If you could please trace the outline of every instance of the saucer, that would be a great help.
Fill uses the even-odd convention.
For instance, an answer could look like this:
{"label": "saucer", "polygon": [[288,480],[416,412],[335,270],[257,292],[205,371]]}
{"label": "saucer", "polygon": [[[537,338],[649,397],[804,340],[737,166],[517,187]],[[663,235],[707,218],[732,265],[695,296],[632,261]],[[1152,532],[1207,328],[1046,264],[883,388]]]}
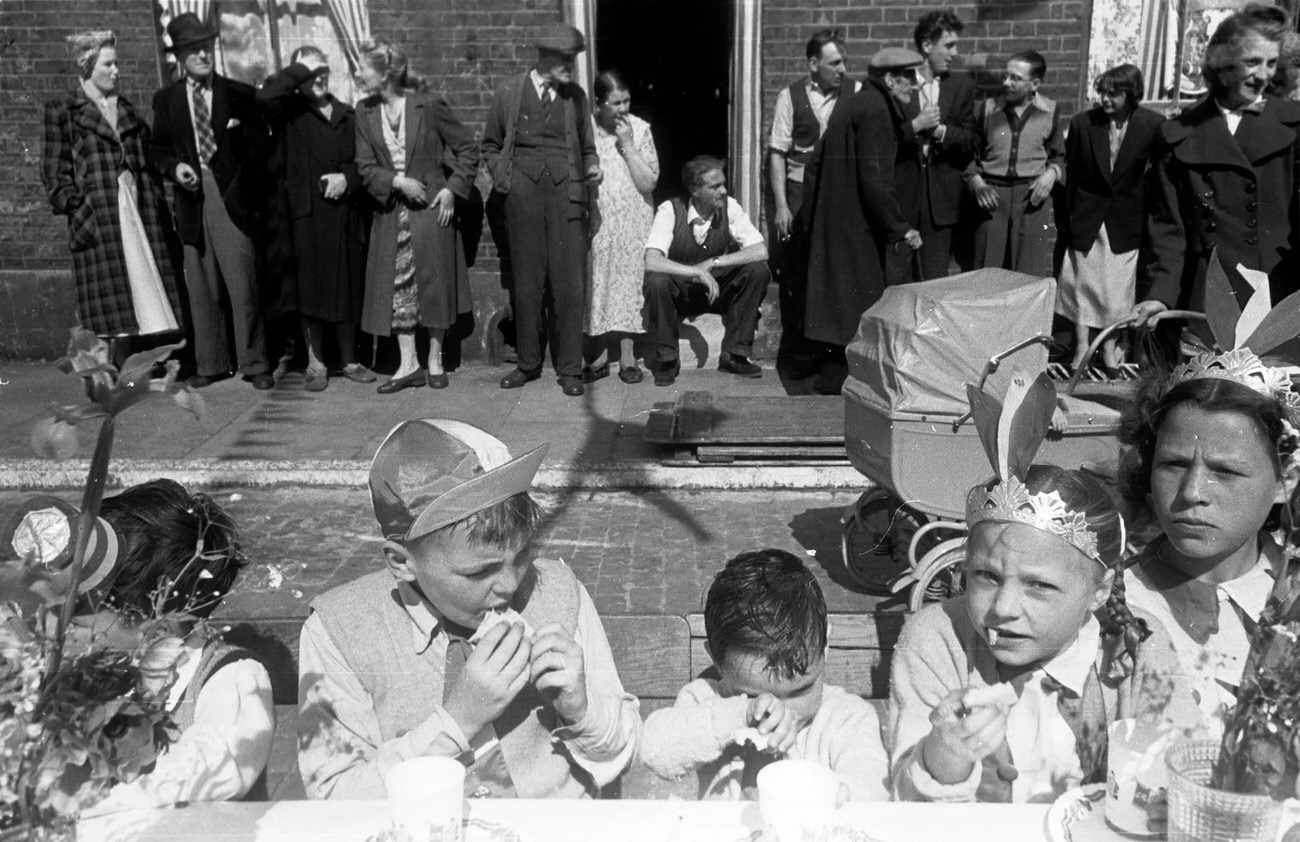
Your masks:
{"label": "saucer", "polygon": [[1067,791],[1057,798],[1050,807],[1047,817],[1047,828],[1051,842],[1124,842],[1128,840],[1150,840],[1163,838],[1163,833],[1131,834],[1117,830],[1105,821],[1106,786],[1102,783],[1093,783]]}

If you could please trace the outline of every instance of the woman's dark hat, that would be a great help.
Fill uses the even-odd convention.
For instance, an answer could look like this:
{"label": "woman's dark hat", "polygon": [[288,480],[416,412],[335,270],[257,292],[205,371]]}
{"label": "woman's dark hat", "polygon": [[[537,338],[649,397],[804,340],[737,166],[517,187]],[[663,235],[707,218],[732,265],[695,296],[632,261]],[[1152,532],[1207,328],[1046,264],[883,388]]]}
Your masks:
{"label": "woman's dark hat", "polygon": [[186,48],[215,40],[218,36],[218,32],[202,22],[197,15],[191,12],[185,12],[175,17],[168,23],[166,30],[170,44],[167,48],[168,51],[176,52]]}

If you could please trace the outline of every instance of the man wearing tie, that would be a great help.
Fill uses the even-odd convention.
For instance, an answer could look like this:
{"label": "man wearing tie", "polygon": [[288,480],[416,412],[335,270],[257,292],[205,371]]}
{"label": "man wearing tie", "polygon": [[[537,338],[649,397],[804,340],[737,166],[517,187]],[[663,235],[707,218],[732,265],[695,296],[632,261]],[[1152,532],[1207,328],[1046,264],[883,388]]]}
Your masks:
{"label": "man wearing tie", "polygon": [[[572,26],[556,24],[547,29],[537,43],[538,64],[520,77],[509,79],[497,89],[481,140],[495,192],[505,195],[506,227],[514,279],[512,305],[516,328],[517,368],[500,381],[501,388],[517,388],[541,377],[543,337],[548,325],[559,385],[567,396],[582,396],[582,335],[584,324],[588,190],[602,179],[585,91],[573,81],[574,59],[585,47],[584,35]],[[548,290],[550,313],[546,312]]]}
{"label": "man wearing tie", "polygon": [[951,11],[930,12],[920,20],[914,31],[914,41],[925,62],[918,69],[917,96],[902,107],[910,122],[904,126],[909,136],[903,141],[915,143],[922,168],[917,204],[917,227],[923,240],[919,255],[922,281],[948,276],[954,229],[958,222],[963,190],[963,172],[973,157],[976,147],[974,116],[975,86],[969,74],[952,74],[951,64],[958,51],[958,38],[964,24]]}
{"label": "man wearing tie", "polygon": [[184,252],[184,273],[192,323],[197,373],[189,383],[200,388],[227,375],[233,366],[222,302],[223,289],[229,300],[236,346],[233,355],[239,371],[260,391],[275,386],[266,357],[252,236],[264,202],[264,162],[270,136],[256,108],[252,87],[215,74],[213,45],[218,34],[189,12],[177,16],[166,26],[172,51],[183,71],[183,78],[156,92],[153,99],[154,127],[149,156],[152,165],[180,188],[175,191],[175,214]]}

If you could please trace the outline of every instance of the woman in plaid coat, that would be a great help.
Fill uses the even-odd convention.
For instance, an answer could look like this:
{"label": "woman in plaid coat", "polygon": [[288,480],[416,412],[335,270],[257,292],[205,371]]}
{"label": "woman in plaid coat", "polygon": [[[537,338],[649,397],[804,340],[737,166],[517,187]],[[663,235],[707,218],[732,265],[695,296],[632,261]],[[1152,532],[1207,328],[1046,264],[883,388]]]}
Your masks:
{"label": "woman in plaid coat", "polygon": [[72,256],[81,325],[104,337],[121,337],[178,331],[178,299],[157,183],[147,166],[145,155],[150,129],[131,103],[116,94],[117,70],[114,35],[109,31],[83,33],[69,37],[82,81],[73,91],[45,104],[42,155],[42,180],[55,213],[69,217],[69,246]]}

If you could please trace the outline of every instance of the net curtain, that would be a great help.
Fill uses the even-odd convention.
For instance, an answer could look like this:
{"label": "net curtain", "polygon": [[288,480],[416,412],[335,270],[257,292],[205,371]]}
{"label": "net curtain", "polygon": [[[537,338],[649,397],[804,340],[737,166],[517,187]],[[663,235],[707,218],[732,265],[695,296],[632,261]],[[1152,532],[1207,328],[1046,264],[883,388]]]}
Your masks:
{"label": "net curtain", "polygon": [[[354,73],[359,67],[361,45],[370,38],[370,32],[367,0],[322,0],[339,35],[340,43]],[[213,0],[160,0],[162,11],[160,18],[164,32],[163,41],[170,47],[170,39],[165,35],[166,26],[175,16],[191,11],[201,20],[219,29],[219,22],[215,20]],[[224,71],[224,59],[220,38],[215,45],[215,64]]]}

